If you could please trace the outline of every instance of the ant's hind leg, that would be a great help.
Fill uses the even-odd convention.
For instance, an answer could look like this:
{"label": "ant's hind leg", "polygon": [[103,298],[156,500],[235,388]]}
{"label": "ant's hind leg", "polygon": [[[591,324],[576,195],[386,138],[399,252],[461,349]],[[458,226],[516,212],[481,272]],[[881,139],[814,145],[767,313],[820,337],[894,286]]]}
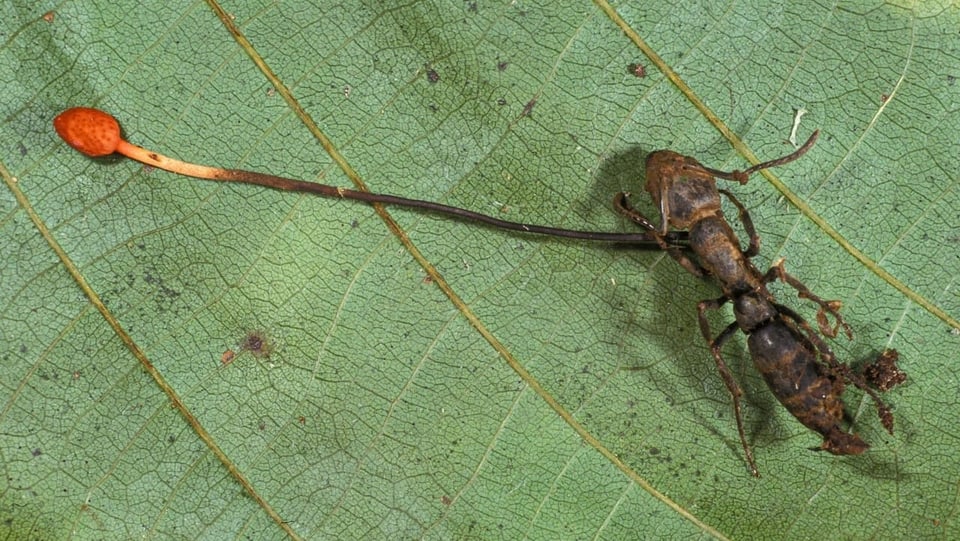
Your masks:
{"label": "ant's hind leg", "polygon": [[868,395],[873,401],[877,409],[877,412],[882,424],[889,434],[893,435],[893,427],[894,419],[891,408],[883,402],[878,393],[868,385],[864,377],[856,373],[847,364],[842,364],[839,372],[846,382],[852,383]]}
{"label": "ant's hind leg", "polygon": [[721,351],[724,344],[738,329],[736,321],[729,325],[715,338],[713,339],[706,316],[706,311],[717,309],[727,301],[726,296],[717,299],[701,301],[698,305],[698,318],[701,331],[710,348],[719,373],[732,397],[736,422],[739,435],[749,467],[753,476],[760,477],[759,472],[751,449],[746,438],[740,401],[742,390],[734,378],[732,373],[722,357]]}
{"label": "ant's hind leg", "polygon": [[[849,340],[853,338],[851,328],[839,313],[842,303],[837,300],[825,300],[814,294],[800,281],[786,272],[783,258],[780,258],[767,272],[763,278],[764,283],[769,283],[778,278],[798,291],[798,297],[810,300],[819,306],[816,317],[819,329],[826,336],[833,338],[838,334],[838,329],[842,327]],[[827,317],[827,312],[835,318],[836,323],[831,327]]]}
{"label": "ant's hind leg", "polygon": [[628,218],[632,221],[648,231],[655,239],[661,249],[665,251],[688,271],[695,276],[702,277],[709,274],[706,269],[686,256],[681,249],[674,245],[668,244],[663,236],[653,222],[633,208],[629,203],[627,198],[629,194],[622,192],[616,195],[614,201],[614,209]]}
{"label": "ant's hind leg", "polygon": [[[882,424],[889,434],[893,434],[893,415],[890,407],[885,404],[874,389],[869,386],[865,377],[854,372],[847,364],[839,362],[830,348],[813,330],[805,320],[792,310],[782,305],[775,304],[776,309],[782,316],[801,328],[806,334],[808,339],[818,351],[820,358],[827,366],[832,374],[846,383],[851,383],[864,392],[873,400]],[[890,356],[897,354],[886,351],[882,354]]]}

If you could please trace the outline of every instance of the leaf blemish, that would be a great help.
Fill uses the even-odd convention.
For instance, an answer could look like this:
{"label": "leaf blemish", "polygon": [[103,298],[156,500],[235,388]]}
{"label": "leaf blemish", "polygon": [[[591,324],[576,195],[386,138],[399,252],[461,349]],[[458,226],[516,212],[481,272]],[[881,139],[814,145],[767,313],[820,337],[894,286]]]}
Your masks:
{"label": "leaf blemish", "polygon": [[241,351],[249,351],[256,359],[269,358],[273,351],[273,343],[263,331],[259,330],[252,330],[247,332],[241,341],[239,347]]}
{"label": "leaf blemish", "polygon": [[521,116],[530,116],[537,102],[537,98],[533,98],[525,105]]}

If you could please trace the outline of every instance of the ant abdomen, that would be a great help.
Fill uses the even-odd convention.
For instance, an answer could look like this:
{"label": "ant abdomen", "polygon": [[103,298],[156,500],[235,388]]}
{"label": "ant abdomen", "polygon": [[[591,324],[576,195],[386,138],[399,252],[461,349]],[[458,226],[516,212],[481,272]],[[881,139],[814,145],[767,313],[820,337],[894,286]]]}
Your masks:
{"label": "ant abdomen", "polygon": [[817,355],[809,341],[789,322],[779,317],[758,329],[753,330],[748,338],[748,346],[755,366],[779,402],[799,421],[808,428],[822,435],[824,439],[821,449],[840,455],[854,455],[864,453],[870,446],[858,436],[843,431],[844,407],[842,396],[845,386],[842,378],[832,372],[829,366],[817,361]]}

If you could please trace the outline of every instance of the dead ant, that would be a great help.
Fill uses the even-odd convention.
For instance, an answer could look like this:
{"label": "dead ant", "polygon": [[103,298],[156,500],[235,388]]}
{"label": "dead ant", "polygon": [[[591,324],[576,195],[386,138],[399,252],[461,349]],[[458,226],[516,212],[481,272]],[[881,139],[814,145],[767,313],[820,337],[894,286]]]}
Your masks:
{"label": "dead ant", "polygon": [[[646,189],[660,210],[661,220],[659,228],[629,205],[627,193],[617,194],[614,207],[659,239],[660,246],[695,276],[714,276],[724,294],[717,299],[701,301],[698,305],[699,327],[710,348],[720,374],[732,397],[739,435],[752,475],[759,476],[753,454],[746,438],[740,403],[742,392],[721,354],[724,343],[739,329],[748,335],[748,347],[755,366],[781,404],[804,425],[822,435],[824,439],[819,448],[838,455],[859,455],[870,447],[859,436],[840,429],[845,409],[841,396],[847,383],[851,383],[869,395],[875,402],[881,422],[889,433],[893,434],[893,414],[864,378],[839,361],[831,349],[800,315],[775,300],[765,285],[778,279],[797,290],[800,298],[806,298],[818,305],[817,319],[820,330],[826,336],[835,337],[840,326],[851,340],[851,329],[839,313],[840,301],[824,301],[787,272],[781,258],[765,273],[761,273],[750,260],[759,253],[760,241],[747,210],[730,192],[716,188],[716,177],[745,184],[752,173],[796,160],[812,147],[819,134],[815,131],[807,142],[792,154],[739,171],[725,172],[705,167],[696,160],[668,150],[655,151],[646,158]],[[707,310],[718,309],[728,301],[732,301],[736,320],[713,338],[706,315]],[[745,250],[721,211],[720,193],[735,205],[750,242]],[[667,243],[670,228],[676,231],[689,231],[689,246],[697,260],[690,259],[680,247]],[[836,323],[831,329],[826,313],[834,316]],[[895,358],[895,350],[888,350],[884,355]]]}

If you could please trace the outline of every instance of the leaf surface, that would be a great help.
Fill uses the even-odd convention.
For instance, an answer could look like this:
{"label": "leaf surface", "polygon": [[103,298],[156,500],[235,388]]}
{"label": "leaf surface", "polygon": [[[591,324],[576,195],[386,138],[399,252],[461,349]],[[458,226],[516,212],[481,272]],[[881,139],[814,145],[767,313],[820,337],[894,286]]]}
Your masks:
{"label": "leaf surface", "polygon": [[[197,4],[64,3],[50,13],[18,0],[0,7],[2,100],[0,223],[0,464],[0,530],[13,537],[67,538],[636,538],[949,538],[957,536],[956,334],[958,237],[958,11],[949,3],[792,7],[763,2],[726,4],[626,3],[357,3],[323,8],[306,2]],[[601,231],[631,230],[610,208],[613,193],[632,190],[638,206],[653,216],[640,186],[645,153],[668,147],[721,170],[744,168],[747,151],[764,160],[786,154],[794,112],[803,107],[800,139],[819,127],[822,139],[804,159],[772,171],[782,186],[755,176],[747,186],[729,186],[747,206],[763,240],[758,267],[784,256],[788,270],[824,298],[841,299],[856,340],[831,342],[841,359],[856,364],[894,346],[910,379],[884,397],[896,408],[896,435],[885,434],[870,402],[853,390],[845,396],[855,428],[873,447],[862,457],[840,457],[808,451],[820,441],[778,405],[752,367],[742,335],[730,341],[724,353],[745,391],[746,425],[763,478],[752,479],[745,466],[728,395],[697,327],[696,302],[720,295],[713,284],[693,278],[662,253],[511,234],[395,208],[382,215],[367,205],[190,180],[120,159],[88,160],[58,141],[49,122],[62,108],[97,105],[118,117],[130,142],[182,159],[345,186],[360,181],[373,191],[439,201],[519,221]],[[816,311],[785,288],[773,288],[783,301],[811,319]],[[715,334],[732,320],[727,309],[709,315]]]}

